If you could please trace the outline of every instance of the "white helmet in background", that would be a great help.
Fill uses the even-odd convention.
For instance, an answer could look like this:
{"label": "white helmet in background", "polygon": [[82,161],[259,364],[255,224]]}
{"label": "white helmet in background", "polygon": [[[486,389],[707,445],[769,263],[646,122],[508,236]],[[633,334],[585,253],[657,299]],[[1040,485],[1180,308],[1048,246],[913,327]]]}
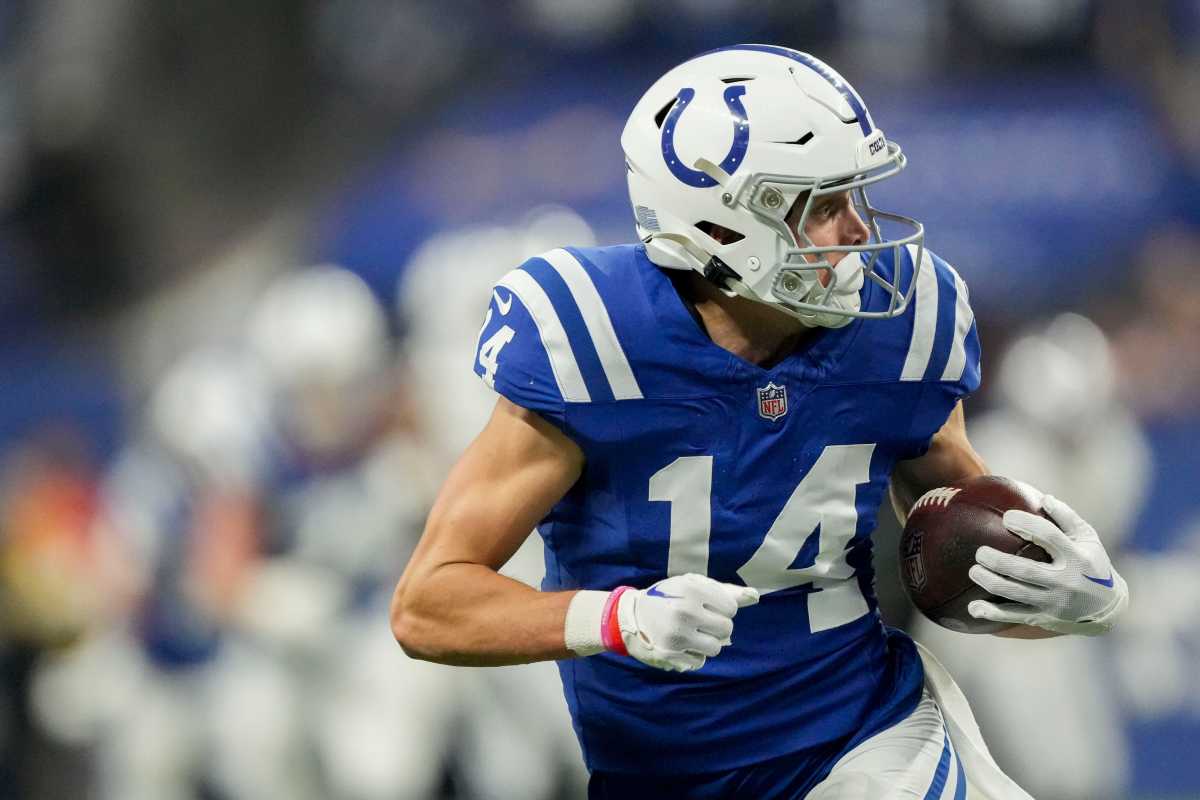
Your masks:
{"label": "white helmet in background", "polygon": [[397,292],[397,312],[402,324],[406,379],[413,384],[412,396],[437,468],[447,470],[483,427],[496,403],[496,396],[471,370],[460,367],[473,363],[480,325],[480,310],[487,307],[492,285],[522,261],[568,242],[584,247],[595,245],[596,234],[576,211],[564,206],[543,206],[533,209],[512,225],[473,226],[448,230],[434,235],[419,248],[402,272]]}
{"label": "white helmet in background", "polygon": [[269,417],[268,387],[252,361],[237,353],[213,348],[204,348],[187,353],[174,363],[154,390],[146,410],[150,428],[159,443],[203,481],[227,485],[247,486],[255,483],[263,473]]}
{"label": "white helmet in background", "polygon": [[353,383],[378,371],[388,356],[387,325],[383,310],[363,280],[344,268],[326,264],[298,270],[284,275],[268,287],[250,319],[251,346],[267,368],[273,381],[289,385],[311,382],[343,384]]}
{"label": "white helmet in background", "polygon": [[1077,440],[1093,436],[1097,427],[1104,427],[1118,408],[1116,393],[1116,373],[1109,342],[1102,330],[1088,318],[1072,313],[1062,313],[1043,328],[1023,335],[1011,345],[1001,360],[998,386],[1006,404],[1045,433],[1053,433],[1062,439]]}
{"label": "white helmet in background", "polygon": [[[864,187],[898,173],[905,165],[905,155],[875,125],[857,92],[826,64],[807,54],[784,47],[748,44],[711,51],[671,69],[644,94],[627,121],[622,138],[637,229],[652,261],[663,267],[697,270],[725,291],[780,308],[810,325],[839,328],[855,317],[889,318],[904,312],[916,283],[911,279],[904,288],[875,269],[878,254],[892,248],[897,264],[904,244],[923,248],[923,227],[913,219],[877,210],[869,204]],[[861,245],[817,247],[802,231],[817,197],[847,190],[873,236]],[[891,296],[886,310],[866,312],[859,307],[864,276],[883,287]],[[796,240],[786,221],[794,202],[806,192]],[[887,240],[880,224],[897,228],[899,235]],[[731,233],[721,240],[711,235],[715,225]],[[833,268],[828,254],[847,253]],[[832,275],[825,287],[820,282],[821,272]]]}
{"label": "white helmet in background", "polygon": [[268,287],[250,317],[248,331],[250,348],[259,360],[272,387],[273,398],[283,429],[293,442],[309,453],[334,453],[351,444],[376,422],[387,388],[391,344],[383,308],[362,279],[344,268],[327,264],[301,269],[280,277]]}

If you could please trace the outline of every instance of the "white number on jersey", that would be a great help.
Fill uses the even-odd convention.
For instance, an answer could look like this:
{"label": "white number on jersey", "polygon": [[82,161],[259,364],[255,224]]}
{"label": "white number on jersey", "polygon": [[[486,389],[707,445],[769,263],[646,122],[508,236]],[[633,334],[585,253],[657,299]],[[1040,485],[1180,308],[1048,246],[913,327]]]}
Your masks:
{"label": "white number on jersey", "polygon": [[[827,446],[790,496],[753,557],[737,571],[744,582],[765,594],[808,583],[815,588],[808,601],[810,631],[816,632],[844,625],[868,613],[868,606],[846,557],[846,547],[855,534],[858,518],[855,502],[857,486],[869,482],[869,467],[875,444]],[[676,460],[650,477],[649,500],[672,502],[667,575],[707,571],[711,516],[712,456],[686,456]],[[811,536],[817,536],[817,552],[812,566],[794,568],[790,567]]]}
{"label": "white number on jersey", "polygon": [[[515,332],[512,327],[504,325],[480,345],[478,360],[484,371],[483,379],[489,387],[494,387],[494,378],[498,365],[498,359],[501,349],[513,339]],[[492,310],[489,309],[482,329],[486,329],[492,318]]]}
{"label": "white number on jersey", "polygon": [[710,502],[713,462],[713,456],[682,456],[653,475],[649,483],[649,500],[670,502],[670,530],[667,572],[669,576],[691,573],[707,574],[711,517]]}

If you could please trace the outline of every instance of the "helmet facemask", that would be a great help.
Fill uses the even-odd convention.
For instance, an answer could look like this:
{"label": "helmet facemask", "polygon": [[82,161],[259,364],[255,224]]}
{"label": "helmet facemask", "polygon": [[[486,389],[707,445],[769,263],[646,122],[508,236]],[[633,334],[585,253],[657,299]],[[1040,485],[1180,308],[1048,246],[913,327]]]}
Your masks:
{"label": "helmet facemask", "polygon": [[[917,247],[913,263],[919,264],[924,250],[924,228],[917,220],[872,206],[865,187],[897,174],[905,165],[905,157],[897,144],[886,141],[887,161],[868,170],[818,177],[755,173],[731,181],[728,174],[721,173],[722,202],[732,210],[747,211],[779,236],[778,263],[763,271],[763,280],[748,280],[722,263],[728,292],[773,305],[812,326],[841,327],[855,318],[891,318],[904,313],[915,289],[915,270],[904,286],[898,268],[892,281],[875,268],[880,253],[891,249],[895,265],[901,263],[901,249],[911,244]],[[852,204],[871,232],[870,241],[853,245],[816,245],[804,231],[817,198],[849,190]],[[888,307],[874,311],[861,310],[859,292],[864,280],[871,280],[888,294]],[[794,228],[787,222],[795,202],[804,195],[802,210]],[[902,228],[908,233],[890,238],[884,235],[884,226]],[[829,263],[829,253],[847,253],[836,265]],[[711,175],[720,169],[709,163],[699,163],[700,167]],[[827,283],[822,284],[822,275],[828,276]]]}

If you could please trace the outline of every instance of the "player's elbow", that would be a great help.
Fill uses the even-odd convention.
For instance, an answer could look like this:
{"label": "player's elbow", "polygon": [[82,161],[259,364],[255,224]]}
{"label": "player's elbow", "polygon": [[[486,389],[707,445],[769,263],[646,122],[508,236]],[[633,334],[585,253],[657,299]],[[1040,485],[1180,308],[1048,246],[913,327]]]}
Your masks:
{"label": "player's elbow", "polygon": [[425,627],[420,622],[420,614],[413,604],[412,600],[414,592],[402,580],[393,595],[390,606],[390,624],[393,636],[405,654],[411,658],[420,660],[437,661],[436,653],[427,638],[422,632]]}

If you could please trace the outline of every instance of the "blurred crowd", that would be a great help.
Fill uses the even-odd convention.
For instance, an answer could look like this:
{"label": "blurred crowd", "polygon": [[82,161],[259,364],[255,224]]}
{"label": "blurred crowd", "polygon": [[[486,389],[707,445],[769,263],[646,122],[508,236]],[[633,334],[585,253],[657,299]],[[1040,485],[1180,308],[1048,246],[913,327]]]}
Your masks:
{"label": "blurred crowd", "polygon": [[[494,398],[469,363],[491,283],[525,258],[556,246],[622,243],[634,236],[617,138],[626,113],[657,74],[689,55],[736,41],[768,41],[814,52],[835,65],[861,90],[879,124],[909,152],[912,165],[881,192],[927,224],[929,244],[968,280],[984,344],[984,389],[966,406],[973,442],[992,468],[1065,498],[1096,526],[1130,584],[1133,603],[1126,621],[1106,639],[1018,642],[955,634],[913,617],[897,586],[894,520],[878,532],[879,592],[886,618],[931,645],[965,687],[997,759],[1039,799],[1200,797],[1188,750],[1200,735],[1200,582],[1200,176],[1200,1],[1071,0],[816,0],[792,3],[727,0],[304,1],[166,4],[145,0],[6,0],[0,10],[0,798],[121,800],[292,798],[552,798],[580,796],[586,779],[553,664],[471,671],[409,660],[390,638],[386,605],[445,471],[488,416]],[[536,586],[543,567],[536,535],[504,569]]]}

